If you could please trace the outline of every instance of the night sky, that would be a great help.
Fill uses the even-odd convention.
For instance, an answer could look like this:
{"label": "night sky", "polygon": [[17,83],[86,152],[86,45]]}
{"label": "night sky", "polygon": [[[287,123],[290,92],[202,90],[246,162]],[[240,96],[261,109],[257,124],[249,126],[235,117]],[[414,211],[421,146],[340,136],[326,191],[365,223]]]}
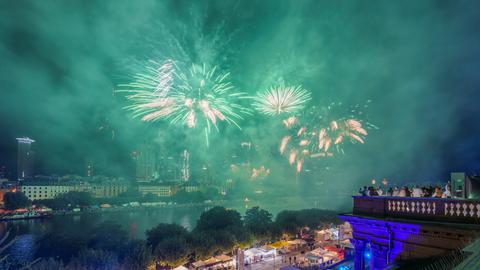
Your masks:
{"label": "night sky", "polygon": [[337,182],[355,188],[366,179],[385,177],[401,182],[439,181],[448,178],[451,171],[464,171],[470,174],[480,173],[480,1],[301,1],[297,0],[247,1],[220,0],[216,1],[14,1],[0,0],[0,161],[14,177],[16,162],[16,137],[27,136],[35,139],[36,172],[46,174],[82,173],[86,158],[95,160],[97,172],[108,175],[130,175],[133,169],[130,153],[143,142],[151,142],[163,153],[179,154],[185,148],[192,149],[195,163],[228,164],[241,141],[248,140],[259,146],[253,160],[272,168],[274,181],[287,181],[281,172],[290,169],[285,159],[273,150],[278,148],[281,127],[277,127],[272,119],[256,114],[242,122],[242,130],[223,126],[219,133],[212,133],[212,145],[207,149],[198,133],[164,123],[146,124],[132,118],[130,113],[122,109],[126,104],[124,96],[114,91],[119,84],[130,81],[129,74],[138,70],[149,59],[163,60],[169,58],[190,63],[207,63],[231,72],[232,81],[237,88],[252,95],[279,82],[301,85],[312,93],[311,105],[341,102],[347,107],[371,101],[364,115],[380,129],[371,130],[365,145],[347,145],[345,154],[328,161],[312,161],[316,169],[302,177],[311,183],[318,181]]}

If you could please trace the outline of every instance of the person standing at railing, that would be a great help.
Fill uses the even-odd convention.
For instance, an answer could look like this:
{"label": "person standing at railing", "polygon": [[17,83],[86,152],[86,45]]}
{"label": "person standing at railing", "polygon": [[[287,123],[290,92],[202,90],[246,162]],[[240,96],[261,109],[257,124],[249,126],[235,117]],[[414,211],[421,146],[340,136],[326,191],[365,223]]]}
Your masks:
{"label": "person standing at railing", "polygon": [[447,181],[446,187],[445,185],[445,190],[442,195],[442,198],[451,198],[451,194],[450,185]]}
{"label": "person standing at railing", "polygon": [[407,186],[404,186],[406,195],[406,197],[411,197],[412,190]]}
{"label": "person standing at railing", "polygon": [[378,194],[376,190],[375,191],[374,187],[370,186],[369,188],[368,186],[368,191],[367,196],[378,196]]}
{"label": "person standing at railing", "polygon": [[423,195],[422,189],[417,186],[419,185],[416,185],[413,189],[412,193],[412,197],[422,197]]}
{"label": "person standing at railing", "polygon": [[395,187],[393,191],[392,196],[399,196],[399,188],[397,187]]}
{"label": "person standing at railing", "polygon": [[389,196],[393,196],[393,188],[391,187],[387,190],[387,194],[385,195]]}
{"label": "person standing at railing", "polygon": [[442,194],[441,188],[437,186],[436,188],[435,186],[435,190],[432,196],[432,197],[437,198],[442,198],[443,192]]}

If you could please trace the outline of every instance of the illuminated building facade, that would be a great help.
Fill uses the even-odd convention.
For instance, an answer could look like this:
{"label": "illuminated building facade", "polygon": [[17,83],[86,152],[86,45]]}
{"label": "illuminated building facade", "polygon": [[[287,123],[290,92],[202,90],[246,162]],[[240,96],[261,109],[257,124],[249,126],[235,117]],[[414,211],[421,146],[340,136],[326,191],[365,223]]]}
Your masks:
{"label": "illuminated building facade", "polygon": [[354,196],[354,206],[353,213],[340,215],[341,219],[350,223],[352,230],[352,237],[351,242],[354,247],[355,270],[372,269],[385,269],[394,264],[407,264],[413,261],[423,259],[430,259],[437,260],[463,248],[476,238],[480,230],[480,201],[472,200],[444,199],[404,197],[392,197],[378,196],[370,197]]}
{"label": "illuminated building facade", "polygon": [[17,167],[17,180],[21,181],[24,180],[33,178],[34,153],[31,149],[31,144],[35,141],[27,137],[23,137],[16,139],[18,143]]}
{"label": "illuminated building facade", "polygon": [[93,197],[101,198],[105,198],[116,197],[122,193],[126,192],[128,190],[128,186],[126,183],[118,182],[110,182],[112,183],[108,183],[94,184],[91,186],[90,191]]}
{"label": "illuminated building facade", "polygon": [[174,185],[161,185],[158,184],[154,185],[142,185],[138,186],[138,190],[140,194],[144,195],[151,194],[160,197],[169,197],[175,195],[178,190],[178,187]]}
{"label": "illuminated building facade", "polygon": [[39,200],[52,199],[61,194],[69,192],[74,190],[74,186],[63,184],[36,183],[34,182],[32,183],[25,183],[20,187],[20,191],[26,195],[29,200]]}

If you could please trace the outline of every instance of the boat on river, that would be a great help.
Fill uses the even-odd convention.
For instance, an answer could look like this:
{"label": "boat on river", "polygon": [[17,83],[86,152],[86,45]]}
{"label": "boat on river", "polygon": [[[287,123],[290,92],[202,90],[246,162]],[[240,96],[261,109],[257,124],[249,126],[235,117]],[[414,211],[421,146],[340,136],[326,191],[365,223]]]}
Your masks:
{"label": "boat on river", "polygon": [[13,211],[9,213],[5,213],[0,215],[0,221],[18,220],[23,219],[31,219],[42,218],[51,217],[52,215],[51,211],[45,211],[30,210],[26,211]]}

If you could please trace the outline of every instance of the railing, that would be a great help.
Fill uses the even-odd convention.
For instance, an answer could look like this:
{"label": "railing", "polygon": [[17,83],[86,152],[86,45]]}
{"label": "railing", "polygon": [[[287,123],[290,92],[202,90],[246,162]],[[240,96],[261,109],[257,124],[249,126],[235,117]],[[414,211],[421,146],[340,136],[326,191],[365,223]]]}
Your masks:
{"label": "railing", "polygon": [[353,214],[386,218],[400,218],[451,222],[480,224],[480,201],[476,200],[460,199],[414,198],[416,197],[395,197],[375,196],[371,197],[363,196],[353,196],[354,202]]}

